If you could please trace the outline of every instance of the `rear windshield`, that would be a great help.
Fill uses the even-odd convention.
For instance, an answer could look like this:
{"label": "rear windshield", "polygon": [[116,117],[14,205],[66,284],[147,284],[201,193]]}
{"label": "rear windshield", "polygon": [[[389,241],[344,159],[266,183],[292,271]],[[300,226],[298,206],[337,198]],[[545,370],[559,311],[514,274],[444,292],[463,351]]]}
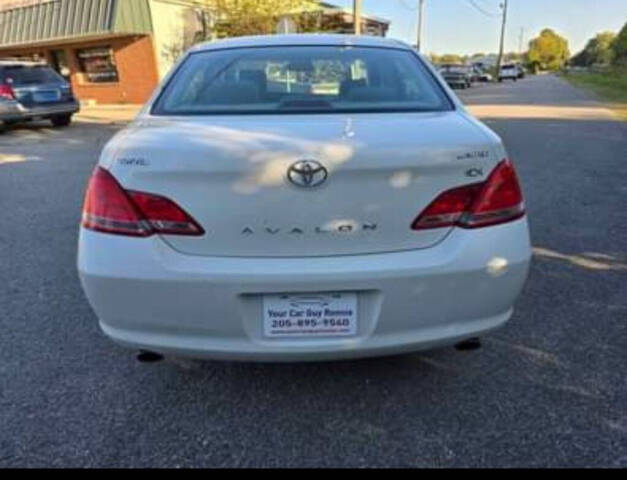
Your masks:
{"label": "rear windshield", "polygon": [[18,85],[23,85],[49,83],[65,83],[64,79],[48,66],[10,66],[8,67],[0,67],[0,83]]}
{"label": "rear windshield", "polygon": [[158,115],[329,112],[408,111],[433,111],[452,110],[452,105],[440,87],[415,54],[405,50],[357,47],[312,46],[227,49],[191,54],[175,74],[154,106],[152,113]]}

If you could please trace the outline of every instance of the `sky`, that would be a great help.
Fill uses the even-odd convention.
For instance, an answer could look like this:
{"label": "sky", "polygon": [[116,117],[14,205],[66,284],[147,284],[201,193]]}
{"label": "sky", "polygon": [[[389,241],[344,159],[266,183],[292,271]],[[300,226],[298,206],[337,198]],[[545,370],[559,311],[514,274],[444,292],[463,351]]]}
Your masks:
{"label": "sky", "polygon": [[[549,27],[568,39],[572,54],[580,51],[589,39],[599,32],[608,30],[617,32],[627,20],[627,0],[509,0],[508,15],[505,42],[505,52],[518,51],[520,36],[523,28],[523,51],[530,39],[538,35],[543,28]],[[464,54],[497,52],[500,33],[499,5],[503,0],[425,0],[424,53],[451,53]],[[418,13],[417,8],[418,0],[363,0],[363,13],[382,17],[392,21],[387,37],[400,39],[415,45]],[[329,0],[334,4],[351,8],[353,0]],[[472,6],[472,1],[487,13],[498,17],[485,15]]]}

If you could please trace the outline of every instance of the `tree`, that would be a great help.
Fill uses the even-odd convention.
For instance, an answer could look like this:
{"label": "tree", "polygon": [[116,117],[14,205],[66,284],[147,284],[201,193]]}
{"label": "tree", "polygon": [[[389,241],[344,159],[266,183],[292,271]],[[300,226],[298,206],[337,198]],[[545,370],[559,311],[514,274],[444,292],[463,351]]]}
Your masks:
{"label": "tree", "polygon": [[282,17],[290,17],[296,24],[299,32],[322,31],[334,30],[339,24],[340,19],[330,15],[322,15],[322,8],[318,2],[311,0],[206,0],[211,6],[216,17],[215,28],[218,38],[248,35],[271,34],[276,32],[276,26]]}
{"label": "tree", "polygon": [[505,61],[510,62],[522,62],[524,59],[525,55],[517,52],[509,52],[504,55],[504,57]]}
{"label": "tree", "polygon": [[[169,43],[162,46],[160,53],[169,66],[175,63],[183,53],[197,43],[210,39],[212,11],[208,7],[208,1],[206,1],[204,7],[200,5],[186,8],[180,13],[180,27],[176,28],[171,31],[171,36],[173,40]],[[174,22],[175,26],[178,23]]]}
{"label": "tree", "polygon": [[568,44],[568,40],[562,37],[549,28],[547,28],[541,31],[540,35],[529,42],[529,50],[527,56],[528,62],[533,69],[557,70],[563,67],[570,56]]}
{"label": "tree", "polygon": [[463,57],[459,55],[455,54],[444,54],[438,58],[438,63],[445,64],[456,64],[463,63]]}
{"label": "tree", "polygon": [[627,67],[627,22],[625,24],[617,35],[614,39],[612,43],[611,47],[613,58],[613,65],[620,67]]}
{"label": "tree", "polygon": [[617,35],[613,32],[603,32],[596,35],[589,43],[589,48],[590,54],[593,59],[593,63],[610,64],[613,58],[612,44]]}
{"label": "tree", "polygon": [[198,0],[193,4],[182,10],[180,22],[173,23],[182,25],[171,32],[172,41],[162,47],[160,54],[167,64],[172,65],[182,54],[195,44],[203,41],[227,37],[276,33],[277,26],[282,18],[288,17],[295,23],[298,32],[338,31],[343,25],[344,20],[341,13],[324,12],[320,2],[313,0]]}
{"label": "tree", "polygon": [[584,49],[572,58],[570,63],[576,66],[586,67],[595,64],[610,64],[613,57],[613,52],[612,47],[616,34],[612,32],[603,32],[598,34],[593,38],[588,41]]}

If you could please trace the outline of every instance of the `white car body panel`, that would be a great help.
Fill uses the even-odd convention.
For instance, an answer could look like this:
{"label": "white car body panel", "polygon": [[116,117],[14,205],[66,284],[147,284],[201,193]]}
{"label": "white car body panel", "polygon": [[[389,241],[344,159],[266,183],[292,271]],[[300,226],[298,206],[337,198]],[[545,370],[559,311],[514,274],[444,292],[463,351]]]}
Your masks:
{"label": "white car body panel", "polygon": [[[138,122],[122,140],[114,143],[114,154],[102,161],[127,189],[158,193],[172,198],[211,232],[203,237],[167,236],[167,242],[183,253],[212,256],[319,256],[387,252],[431,247],[447,235],[449,228],[416,232],[408,228],[414,219],[440,192],[468,182],[467,170],[482,169],[484,178],[505,155],[499,143],[476,126],[475,122],[457,112],[401,114],[316,115],[313,129],[311,115],[283,115],[245,116],[151,119]],[[304,189],[286,182],[285,175],[291,164],[303,159],[320,159],[329,172],[329,179],[319,189]],[[465,159],[468,154],[483,156]]]}
{"label": "white car body panel", "polygon": [[[505,224],[478,229],[444,228],[415,231],[410,228],[413,220],[441,191],[485,180],[494,167],[507,156],[499,137],[471,116],[427,61],[423,61],[456,108],[452,111],[427,113],[244,115],[178,117],[150,115],[150,105],[159,96],[160,87],[132,125],[115,135],[102,151],[99,165],[111,172],[125,189],[155,193],[172,199],[204,227],[206,235],[195,237],[168,235],[134,238],[80,229],[78,264],[80,280],[105,334],[128,347],[181,355],[222,359],[283,361],[351,358],[413,351],[452,343],[490,331],[507,321],[528,274],[531,251],[526,217]],[[358,305],[357,334],[350,337],[268,338],[263,335],[262,308],[263,294],[356,292]],[[324,35],[279,36],[234,39],[195,47],[193,51],[264,45],[360,45],[387,48],[410,48],[399,42],[363,37]],[[330,171],[327,181],[318,188],[304,189],[289,183],[285,171],[302,158],[320,161]]]}
{"label": "white car body panel", "polygon": [[[78,262],[82,284],[106,334],[125,346],[179,355],[236,360],[294,361],[353,358],[421,350],[477,336],[504,324],[511,317],[513,303],[523,286],[528,272],[530,247],[527,222],[524,218],[513,223],[477,230],[454,229],[446,240],[433,248],[395,253],[312,258],[253,258],[197,257],[176,252],[158,237],[143,239],[109,236],[82,229]],[[262,336],[261,293],[314,292],[321,291],[358,291],[360,316],[357,336],[349,338],[267,339]]]}

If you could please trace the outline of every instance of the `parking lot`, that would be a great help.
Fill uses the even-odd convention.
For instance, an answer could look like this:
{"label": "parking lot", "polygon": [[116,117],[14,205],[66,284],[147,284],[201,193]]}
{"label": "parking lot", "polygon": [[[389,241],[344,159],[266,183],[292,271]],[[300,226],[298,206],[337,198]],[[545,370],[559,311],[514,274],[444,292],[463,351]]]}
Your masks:
{"label": "parking lot", "polygon": [[481,85],[459,93],[466,104],[503,138],[520,174],[526,197],[535,256],[528,281],[510,324],[486,339],[478,351],[460,351],[450,348],[403,356],[356,361],[304,364],[251,364],[169,359],[156,363],[139,363],[133,353],[114,345],[102,335],[81,290],[76,271],[76,247],[83,188],[104,143],[124,123],[84,117],[68,128],[54,129],[44,122],[12,128],[0,136],[0,466],[497,466],[627,466],[627,123],[620,123],[590,96],[547,74],[512,83]]}

